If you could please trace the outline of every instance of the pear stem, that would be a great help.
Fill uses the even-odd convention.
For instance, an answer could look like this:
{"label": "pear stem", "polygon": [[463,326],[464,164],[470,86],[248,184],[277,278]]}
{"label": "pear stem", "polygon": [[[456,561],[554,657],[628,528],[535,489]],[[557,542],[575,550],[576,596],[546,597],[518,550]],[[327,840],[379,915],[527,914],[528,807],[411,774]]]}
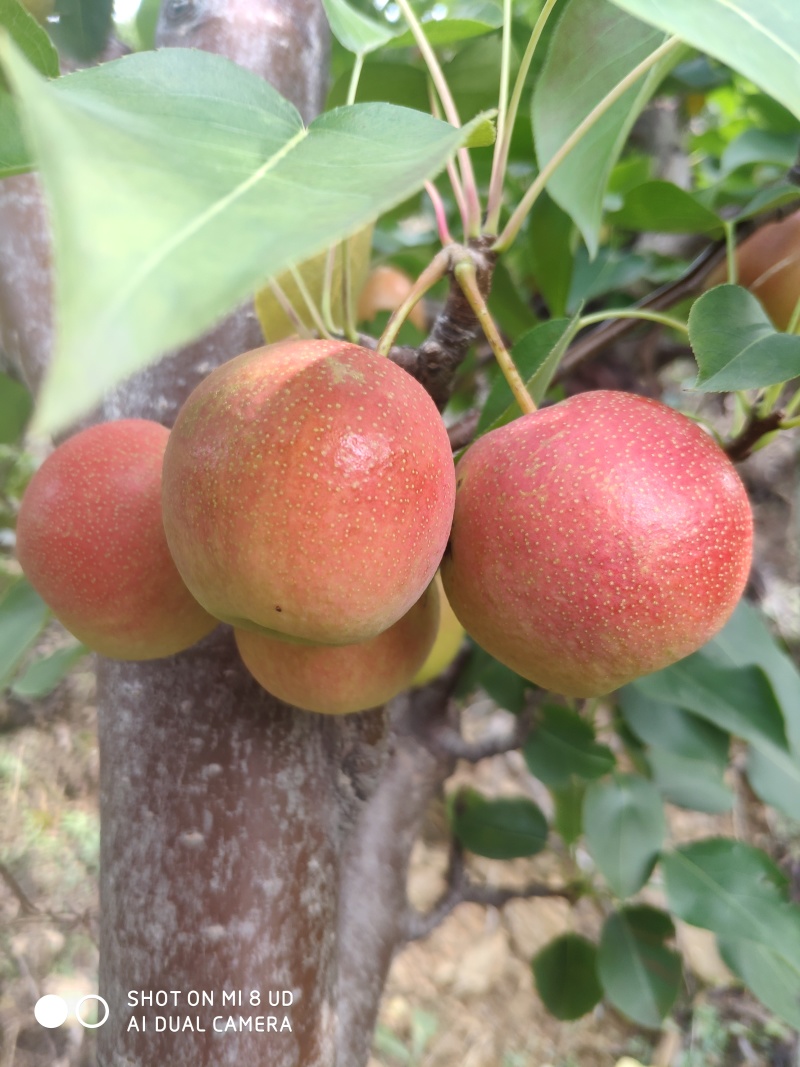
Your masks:
{"label": "pear stem", "polygon": [[736,285],[738,281],[738,265],[736,253],[737,244],[736,239],[735,224],[726,221],[724,224],[724,231],[726,248],[727,280],[729,284]]}
{"label": "pear stem", "polygon": [[587,326],[604,321],[622,319],[637,319],[654,322],[680,332],[688,336],[688,325],[677,318],[661,313],[644,309],[629,308],[631,309],[610,309],[581,317],[578,328],[582,329]]}
{"label": "pear stem", "polygon": [[346,100],[346,104],[350,105],[354,104],[360,79],[365,57],[363,52],[358,52],[355,56],[355,60],[353,69],[348,87],[348,91]]}
{"label": "pear stem", "polygon": [[503,231],[493,246],[494,252],[504,252],[509,248],[518,234],[525,219],[555,171],[586,134],[613,105],[648,71],[667,55],[681,44],[680,38],[673,36],[652,52],[634,68],[593,108],[540,171],[511,216]]}
{"label": "pear stem", "polygon": [[378,343],[376,350],[379,355],[387,356],[394,344],[402,324],[418,301],[439,281],[444,277],[450,266],[452,245],[440,251],[417,279],[405,299],[392,314]]}
{"label": "pear stem", "polygon": [[546,0],[532,32],[517,75],[507,115],[501,128],[498,118],[498,135],[495,148],[484,232],[492,234],[497,233],[502,203],[503,186],[514,128],[524,87],[536,49],[549,16],[558,0]]}
{"label": "pear stem", "polygon": [[475,265],[470,258],[462,260],[455,265],[454,272],[457,281],[481,326],[504,376],[523,414],[529,414],[535,412],[537,408],[503,342],[499,332],[491,316],[478,284]]}
{"label": "pear stem", "polygon": [[[421,25],[408,0],[395,0],[406,21],[424,60],[443,108],[447,121],[457,129],[462,125],[457,108],[445,76]],[[467,236],[478,236],[480,232],[481,213],[476,180],[467,148],[460,148],[458,154],[467,209],[466,222]]]}
{"label": "pear stem", "polygon": [[333,321],[332,302],[332,293],[336,256],[340,246],[335,245],[329,249],[326,260],[323,288],[321,312],[327,329],[331,334],[338,334],[342,332]]}
{"label": "pear stem", "polygon": [[425,183],[425,189],[432,203],[436,219],[438,233],[441,242],[444,247],[453,243],[453,239],[449,232],[445,208],[442,198],[433,182],[429,181]]}
{"label": "pear stem", "polygon": [[344,314],[344,327],[345,335],[351,343],[360,344],[356,321],[354,296],[352,287],[353,279],[351,256],[351,250],[352,244],[351,239],[346,239],[343,244],[342,255],[342,275]]}
{"label": "pear stem", "polygon": [[304,280],[300,271],[295,267],[291,267],[290,272],[294,281],[310,315],[313,323],[318,333],[323,337],[330,338],[330,334],[322,317],[314,299],[311,294]]}
{"label": "pear stem", "polygon": [[271,280],[268,284],[276,299],[287,316],[293,324],[297,332],[301,337],[308,338],[312,336],[312,332],[297,311],[292,302],[277,281]]}

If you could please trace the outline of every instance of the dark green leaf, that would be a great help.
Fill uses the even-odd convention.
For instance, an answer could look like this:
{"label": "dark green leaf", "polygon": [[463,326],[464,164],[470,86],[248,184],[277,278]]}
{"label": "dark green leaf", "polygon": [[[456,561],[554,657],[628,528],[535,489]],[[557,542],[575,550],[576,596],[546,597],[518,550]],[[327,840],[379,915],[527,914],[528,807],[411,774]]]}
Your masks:
{"label": "dark green leaf", "polygon": [[576,1019],[592,1010],[602,997],[602,990],[597,975],[597,951],[594,945],[586,939],[576,934],[565,934],[546,945],[531,962],[538,992],[547,1009],[557,1018],[563,1020]]}
{"label": "dark green leaf", "polygon": [[526,692],[531,689],[531,683],[495,659],[478,646],[474,646],[468,664],[459,681],[458,695],[467,695],[479,687],[502,708],[517,715],[524,706]]}
{"label": "dark green leaf", "polygon": [[[369,102],[382,101],[423,111],[429,109],[429,98],[426,75],[423,71],[405,64],[390,62],[383,60],[366,61],[359,80],[357,96],[357,102]],[[346,104],[351,71],[346,71],[336,82],[331,90],[327,103],[328,110]]]}
{"label": "dark green leaf", "polygon": [[800,189],[787,183],[782,183],[759,191],[742,209],[736,217],[736,221],[741,221],[795,202],[800,199]]}
{"label": "dark green leaf", "polygon": [[791,0],[668,0],[613,0],[618,6],[631,14],[681,38],[701,50],[719,59],[750,79],[800,118],[800,80],[796,77],[800,62],[800,21],[796,16],[796,9]]}
{"label": "dark green leaf", "polygon": [[37,660],[30,664],[19,679],[11,685],[12,692],[18,697],[31,700],[40,699],[52,692],[61,681],[89,651],[83,644],[75,643]]}
{"label": "dark green leaf", "polygon": [[184,48],[141,53],[45,84],[6,43],[0,51],[23,101],[23,116],[51,201],[55,247],[58,336],[55,355],[35,419],[38,431],[55,431],[89,409],[111,385],[173,347],[190,340],[286,266],[303,261],[358,230],[383,211],[403,201],[440,170],[457,146],[467,141],[482,120],[458,130],[425,114],[381,104],[365,104],[326,113],[305,130],[296,110],[263,80],[216,55]]}
{"label": "dark green leaf", "polygon": [[587,846],[595,863],[612,889],[618,896],[625,898],[638,891],[649,878],[666,832],[666,826],[661,798],[655,786],[645,779],[629,775],[615,775],[611,780],[591,783],[586,792],[583,815]]}
{"label": "dark green leaf", "polygon": [[700,716],[722,729],[757,743],[767,741],[786,750],[787,744],[783,717],[772,688],[764,672],[759,667],[723,668],[712,662],[700,653],[696,653],[661,671],[632,682],[636,689],[655,700],[675,704]]}
{"label": "dark green leaf", "polygon": [[538,289],[547,305],[551,318],[557,318],[565,315],[571,285],[573,262],[571,243],[574,227],[570,216],[558,206],[552,198],[545,194],[539,197],[531,212],[528,231],[529,265]]}
{"label": "dark green leaf", "polygon": [[631,190],[625,197],[624,206],[608,217],[613,224],[624,229],[671,233],[708,233],[721,232],[722,224],[718,216],[707,208],[692,194],[668,181],[654,180],[642,184]]}
{"label": "dark green leaf", "polygon": [[705,293],[693,304],[689,318],[689,338],[699,369],[695,388],[705,391],[723,391],[766,387],[800,375],[800,337],[777,332],[757,299],[744,288],[732,285],[721,285]]}
{"label": "dark green leaf", "polygon": [[452,806],[453,831],[465,848],[476,854],[496,859],[506,859],[534,855],[544,848],[548,833],[547,823],[540,809],[531,801],[526,798],[510,798],[488,799],[472,789],[464,789],[457,794]]}
{"label": "dark green leaf", "polygon": [[[512,349],[511,356],[536,403],[541,403],[561,359],[578,328],[578,315],[571,319],[554,319],[538,325],[522,337]],[[497,376],[480,415],[476,436],[504,425],[519,416],[521,412],[504,377]]]}
{"label": "dark green leaf", "polygon": [[32,407],[32,399],[28,390],[19,382],[0,372],[0,444],[14,444],[19,441],[30,415]]}
{"label": "dark green leaf", "polygon": [[[441,20],[431,19],[424,20],[423,25],[426,37],[433,46],[449,45],[460,41],[494,32],[502,26],[502,9],[497,5],[490,3],[473,3],[468,6],[464,4],[461,12],[451,9],[449,17]],[[395,47],[415,46],[415,40],[410,30],[406,30],[390,42]]]}
{"label": "dark green leaf", "polygon": [[592,726],[574,712],[560,706],[547,706],[542,709],[535,728],[523,749],[526,762],[531,773],[551,788],[562,788],[568,785],[572,776],[583,779],[595,779],[609,772],[615,764],[615,757],[608,746],[597,744]]}
{"label": "dark green leaf", "polygon": [[59,47],[81,61],[87,62],[98,56],[106,46],[112,28],[113,0],[56,0],[56,11],[59,17],[51,26],[51,32]]}
{"label": "dark green leaf", "polygon": [[714,838],[693,843],[663,854],[661,860],[671,910],[687,923],[709,929],[725,940],[745,940],[755,942],[770,950],[795,975],[795,981],[800,981],[800,909],[786,901],[786,879],[765,853],[753,847],[727,838]]}
{"label": "dark green leaf", "polygon": [[22,658],[46,625],[50,614],[48,608],[24,577],[14,583],[0,602],[0,688],[6,686]]}
{"label": "dark green leaf", "polygon": [[679,991],[681,978],[681,960],[678,954],[664,945],[665,940],[674,937],[675,931],[671,919],[666,913],[648,906],[638,906],[624,909],[609,916],[604,925],[598,950],[597,969],[605,996],[623,1014],[641,1026],[658,1029],[672,1007]]}
{"label": "dark green leaf", "polygon": [[[539,168],[550,160],[577,126],[620,80],[665,40],[664,35],[617,10],[608,0],[571,0],[555,29],[545,63],[533,96],[533,124]],[[673,61],[670,56],[651,71],[610,108],[566,158],[548,182],[548,193],[574,220],[583,235],[592,257],[597,252],[606,183],[635,119]]]}
{"label": "dark green leaf", "polygon": [[554,803],[554,813],[553,824],[554,828],[561,836],[565,844],[572,845],[580,836],[583,829],[582,814],[585,792],[585,782],[573,778],[568,786],[560,789],[551,789]]}
{"label": "dark green leaf", "polygon": [[752,941],[725,939],[719,945],[722,957],[728,966],[769,1009],[796,1029],[800,1029],[800,980],[796,968],[789,965],[778,955],[763,945]]}
{"label": "dark green leaf", "polygon": [[527,302],[528,293],[522,285],[518,285],[504,261],[500,259],[496,264],[488,304],[490,312],[500,328],[511,337],[520,337],[537,325],[537,317]]}

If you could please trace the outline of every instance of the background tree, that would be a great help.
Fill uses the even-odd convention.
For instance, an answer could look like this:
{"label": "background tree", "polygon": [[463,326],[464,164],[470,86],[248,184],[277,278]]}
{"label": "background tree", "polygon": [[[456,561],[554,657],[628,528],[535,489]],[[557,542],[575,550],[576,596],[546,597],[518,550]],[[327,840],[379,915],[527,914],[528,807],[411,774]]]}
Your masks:
{"label": "background tree", "polygon": [[[362,264],[354,237],[380,217],[375,246],[420,277],[404,310],[438,281],[440,312],[426,338],[390,323],[379,346],[424,384],[447,414],[456,448],[515,413],[520,386],[539,400],[597,384],[661,391],[653,366],[693,351],[702,388],[730,390],[736,401],[724,420],[727,451],[737,459],[796,418],[795,394],[782,385],[800,370],[795,314],[779,334],[752,296],[728,285],[696,298],[716,263],[727,258],[727,280],[736,281],[735,241],[791,203],[797,194],[782,178],[797,151],[799,102],[784,64],[798,61],[800,43],[785,6],[752,9],[744,61],[739,26],[712,0],[664,17],[645,0],[555,3],[461,13],[425,25],[447,63],[444,76],[410,7],[398,5],[409,31],[341,3],[325,5],[336,36],[329,94],[327,12],[317,3],[167,2],[157,23],[156,43],[223,53],[274,83],[308,122],[325,105],[346,104],[306,136],[261,84],[197,53],[147,54],[48,86],[33,72],[56,73],[42,33],[8,0],[3,19],[28,62],[4,40],[1,54],[18,110],[5,92],[0,273],[3,350],[39,397],[36,427],[60,433],[80,418],[150,417],[170,425],[188,392],[213,366],[261,342],[252,307],[231,308],[272,278],[257,304],[270,341],[287,326],[350,315],[332,280],[353,291]],[[746,743],[749,787],[796,818],[798,674],[752,610],[743,605],[721,638],[692,658],[625,688],[603,711],[548,698],[478,650],[386,709],[334,720],[298,712],[273,701],[244,671],[224,628],[180,657],[146,664],[100,663],[102,859],[101,990],[111,1005],[110,1021],[100,1032],[100,1063],[353,1065],[366,1062],[379,999],[393,953],[409,938],[422,936],[462,900],[499,904],[513,892],[473,883],[465,852],[508,858],[544,848],[548,823],[531,800],[497,801],[464,791],[450,798],[454,840],[447,885],[430,915],[417,915],[405,901],[409,858],[427,809],[460,759],[476,760],[522,746],[531,770],[552,792],[554,829],[569,850],[583,834],[595,867],[568,884],[525,886],[516,895],[597,896],[607,916],[599,948],[572,935],[555,943],[533,962],[537,987],[551,1010],[568,1019],[590,1009],[602,995],[642,1025],[654,1026],[673,1004],[681,980],[669,912],[630,902],[660,863],[671,914],[715,931],[733,968],[773,1010],[797,1026],[798,912],[785,902],[785,882],[765,854],[725,839],[664,851],[663,800],[717,812],[733,801],[723,775],[732,733]],[[147,1033],[128,1029],[127,989],[294,989],[293,1033],[279,1036]],[[657,86],[682,107],[721,84],[757,118],[739,136],[698,125],[696,150],[706,154],[680,185],[634,144],[618,163],[621,145]],[[478,685],[518,717],[508,736],[470,745],[460,734],[458,700]],[[417,193],[447,167],[451,185],[427,186],[443,252],[436,254],[431,225],[419,246],[397,240],[396,221],[424,212]],[[587,362],[644,320],[650,365]],[[53,340],[47,224],[29,169],[34,158],[42,172],[54,231],[58,341]],[[461,145],[486,143],[486,119],[458,124],[498,102],[498,148],[467,155]],[[478,319],[494,278],[490,308],[499,326],[484,346]],[[513,340],[510,384],[487,364]],[[348,107],[353,99],[411,105],[417,112]],[[665,256],[636,235],[679,234]],[[101,30],[94,43],[66,42],[84,63],[106,40]],[[344,268],[326,270],[327,250],[344,241]],[[693,54],[665,31],[696,47],[712,47],[719,64]],[[452,126],[423,117],[433,97]],[[237,181],[228,188],[217,176],[233,157]],[[321,252],[317,269],[280,273]],[[645,121],[637,133],[649,150],[658,137]],[[269,185],[285,155],[289,180]],[[325,168],[331,180],[302,185]],[[724,62],[761,87],[753,91]],[[463,222],[464,243],[449,239]]]}

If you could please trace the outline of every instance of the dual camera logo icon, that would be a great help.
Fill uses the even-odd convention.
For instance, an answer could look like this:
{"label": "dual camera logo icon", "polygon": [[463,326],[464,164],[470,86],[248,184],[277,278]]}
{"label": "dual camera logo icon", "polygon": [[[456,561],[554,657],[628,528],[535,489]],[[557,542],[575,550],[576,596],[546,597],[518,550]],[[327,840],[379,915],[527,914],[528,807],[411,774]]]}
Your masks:
{"label": "dual camera logo icon", "polygon": [[[100,1027],[107,1021],[109,1014],[109,1006],[105,999],[98,995],[90,994],[80,998],[75,1008],[75,1015],[81,1026],[91,1029]],[[35,1005],[34,1014],[37,1021],[46,1028],[57,1028],[65,1022],[69,1014],[69,1008],[67,1003],[61,996],[50,994],[40,998]],[[85,1021],[81,1014],[81,1009],[84,1003],[95,1002],[104,1008],[104,1014],[97,1022],[91,1023]]]}

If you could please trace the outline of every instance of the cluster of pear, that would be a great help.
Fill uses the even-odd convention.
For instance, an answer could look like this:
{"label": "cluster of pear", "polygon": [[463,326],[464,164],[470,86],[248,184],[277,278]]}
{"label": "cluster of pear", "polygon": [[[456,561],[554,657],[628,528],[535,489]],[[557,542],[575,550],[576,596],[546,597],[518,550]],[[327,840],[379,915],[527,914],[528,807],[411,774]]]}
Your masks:
{"label": "cluster of pear", "polygon": [[[243,662],[258,681],[279,699],[309,710],[338,714],[377,706],[412,684],[428,681],[456,652],[463,626],[489,653],[539,685],[567,695],[598,695],[692,652],[725,623],[742,591],[750,566],[752,519],[744,488],[728,458],[706,433],[682,415],[654,401],[612,391],[583,394],[495,430],[475,442],[455,469],[445,423],[423,387],[395,364],[361,347],[343,342],[291,340],[243,354],[211,373],[187,399],[171,432],[146,420],[121,420],[83,430],[60,445],[36,473],[22,502],[17,531],[18,559],[31,582],[67,628],[94,650],[123,660],[159,657],[187,648],[223,621],[233,626]],[[440,564],[443,585],[455,617],[434,579]]]}

